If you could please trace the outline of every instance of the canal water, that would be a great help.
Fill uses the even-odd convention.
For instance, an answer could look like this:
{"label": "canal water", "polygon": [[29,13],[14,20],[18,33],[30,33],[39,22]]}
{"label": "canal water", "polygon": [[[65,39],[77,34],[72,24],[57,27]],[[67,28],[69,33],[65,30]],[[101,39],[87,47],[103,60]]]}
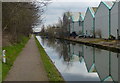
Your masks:
{"label": "canal water", "polygon": [[120,54],[109,51],[88,46],[81,44],[76,43],[63,40],[55,39],[48,39],[43,37],[37,36],[36,36],[40,43],[43,47],[50,58],[53,62],[56,67],[66,81],[118,81],[118,59]]}

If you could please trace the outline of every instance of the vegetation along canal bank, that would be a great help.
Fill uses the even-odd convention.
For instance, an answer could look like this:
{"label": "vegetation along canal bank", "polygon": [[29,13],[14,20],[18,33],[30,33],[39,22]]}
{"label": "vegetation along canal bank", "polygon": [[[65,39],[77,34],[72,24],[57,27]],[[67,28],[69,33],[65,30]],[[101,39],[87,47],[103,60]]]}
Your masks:
{"label": "vegetation along canal bank", "polygon": [[28,37],[22,37],[21,43],[20,41],[19,43],[8,46],[3,47],[3,50],[6,50],[6,54],[5,52],[6,56],[6,63],[2,63],[2,79],[4,80],[12,66],[17,57],[22,50],[29,39]]}
{"label": "vegetation along canal bank", "polygon": [[36,39],[36,43],[39,49],[39,50],[41,57],[42,60],[46,71],[47,73],[47,75],[49,79],[49,81],[64,81],[63,77],[61,75],[57,69],[54,65],[54,63],[52,62],[47,54],[44,49],[41,45],[37,39],[38,38],[34,38]]}

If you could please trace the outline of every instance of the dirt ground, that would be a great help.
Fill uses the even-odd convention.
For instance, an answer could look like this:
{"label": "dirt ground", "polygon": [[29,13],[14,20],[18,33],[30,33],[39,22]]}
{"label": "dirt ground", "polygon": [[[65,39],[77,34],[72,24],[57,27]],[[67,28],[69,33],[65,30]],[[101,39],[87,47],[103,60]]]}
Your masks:
{"label": "dirt ground", "polygon": [[6,81],[48,81],[48,79],[47,74],[45,70],[42,62],[40,56],[37,46],[35,42],[35,38],[32,36],[30,40],[28,42],[23,50],[17,58],[8,74],[5,80]]}
{"label": "dirt ground", "polygon": [[119,48],[120,48],[120,40],[107,40],[103,39],[91,38],[77,38],[73,39],[75,38],[70,38],[71,40],[80,41],[88,43],[93,43],[106,46],[110,47]]}

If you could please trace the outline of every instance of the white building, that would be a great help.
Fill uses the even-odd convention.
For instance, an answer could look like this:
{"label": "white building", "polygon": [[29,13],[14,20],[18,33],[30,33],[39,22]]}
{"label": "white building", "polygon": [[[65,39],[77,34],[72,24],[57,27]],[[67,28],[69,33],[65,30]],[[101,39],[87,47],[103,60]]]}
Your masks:
{"label": "white building", "polygon": [[118,33],[119,35],[118,30],[118,2],[117,2],[115,3],[114,3],[113,7],[111,9],[111,24],[110,22],[111,26],[111,35],[115,37],[117,40],[118,38]]}
{"label": "white building", "polygon": [[109,38],[111,33],[110,24],[110,10],[113,4],[113,2],[108,1],[110,2],[106,1],[108,2],[104,2],[102,1],[99,5],[95,14],[95,33],[96,37],[107,39]]}
{"label": "white building", "polygon": [[85,15],[84,22],[84,35],[88,35],[91,36],[89,35],[94,36],[95,27],[94,26],[94,18],[95,18],[94,14],[96,10],[96,7],[88,7]]}
{"label": "white building", "polygon": [[80,12],[73,12],[71,13],[70,26],[70,33],[75,32],[76,32],[77,35],[81,34],[80,33],[80,25],[79,24]]}
{"label": "white building", "polygon": [[[118,24],[119,36],[119,40],[120,38],[120,23]],[[120,9],[120,1],[118,2],[119,6],[118,4],[118,9]],[[120,22],[120,15],[119,17],[118,15],[118,22]],[[118,14],[119,16],[120,14],[120,10],[118,10]]]}
{"label": "white building", "polygon": [[84,35],[84,20],[85,14],[86,13],[82,12],[81,11],[79,20],[80,30],[80,35]]}

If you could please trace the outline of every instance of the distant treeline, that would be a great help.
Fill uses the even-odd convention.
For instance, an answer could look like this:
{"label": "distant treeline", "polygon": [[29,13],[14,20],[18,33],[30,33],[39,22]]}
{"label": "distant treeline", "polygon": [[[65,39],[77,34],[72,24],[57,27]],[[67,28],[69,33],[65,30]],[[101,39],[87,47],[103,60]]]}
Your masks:
{"label": "distant treeline", "polygon": [[[36,6],[36,3],[30,2],[3,2],[2,5],[2,27],[3,37],[3,41],[5,38],[9,38],[8,39],[11,43],[15,43],[20,41],[21,36],[29,36],[30,33],[32,33],[32,28],[39,23],[43,22],[42,21],[41,18],[42,20],[41,16],[43,12],[43,10],[42,6],[46,5],[44,3],[40,3],[39,5],[37,4]],[[38,13],[39,11],[39,15]]]}

